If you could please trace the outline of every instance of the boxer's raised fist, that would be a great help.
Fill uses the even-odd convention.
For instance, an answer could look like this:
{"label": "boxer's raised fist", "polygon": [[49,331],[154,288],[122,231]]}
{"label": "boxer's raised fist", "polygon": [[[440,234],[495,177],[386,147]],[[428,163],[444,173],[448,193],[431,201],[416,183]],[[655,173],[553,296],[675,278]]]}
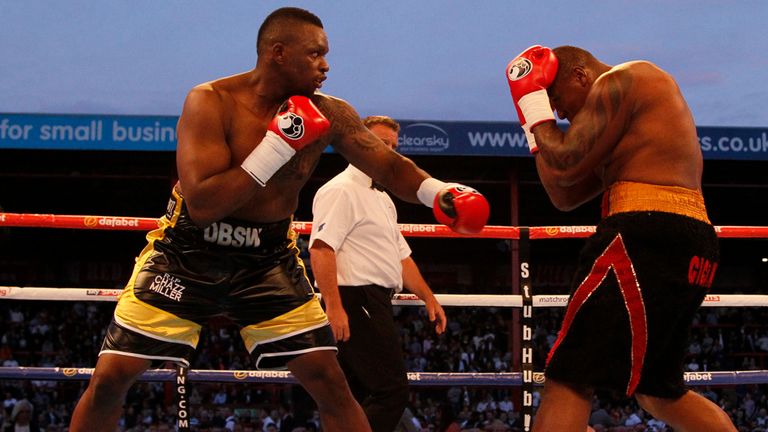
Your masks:
{"label": "boxer's raised fist", "polygon": [[532,130],[535,126],[543,122],[555,119],[546,90],[552,83],[556,77],[558,66],[558,60],[551,49],[535,45],[525,50],[506,65],[506,74],[509,87],[521,125],[526,133],[531,152],[534,153],[538,151],[533,135]]}
{"label": "boxer's raised fist", "polygon": [[327,119],[318,109],[310,99],[304,96],[293,96],[286,101],[286,109],[275,116],[269,125],[267,135],[273,134],[297,151],[315,140],[329,129],[330,123]]}
{"label": "boxer's raised fist", "polygon": [[433,209],[433,213],[439,222],[462,234],[475,234],[481,231],[487,222],[490,210],[489,205],[484,196],[474,189],[460,184],[451,184],[436,194]]}
{"label": "boxer's raised fist", "polygon": [[243,162],[241,166],[249,175],[261,185],[265,186],[267,182],[277,170],[290,160],[296,152],[320,137],[329,129],[330,123],[309,98],[302,96],[292,96],[286,102],[285,109],[276,115],[269,124],[266,135],[259,145],[255,148]]}

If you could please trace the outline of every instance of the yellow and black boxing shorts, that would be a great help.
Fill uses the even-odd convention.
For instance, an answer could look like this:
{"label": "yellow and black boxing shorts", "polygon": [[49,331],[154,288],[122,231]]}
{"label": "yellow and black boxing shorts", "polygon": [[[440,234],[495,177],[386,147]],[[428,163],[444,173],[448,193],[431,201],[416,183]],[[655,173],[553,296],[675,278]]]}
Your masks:
{"label": "yellow and black boxing shorts", "polygon": [[637,393],[664,398],[677,398],[684,394],[683,367],[692,321],[712,283],[719,261],[718,237],[707,217],[703,199],[698,191],[681,188],[628,182],[621,182],[611,187],[607,194],[606,217],[599,223],[595,234],[588,239],[582,251],[561,330],[549,354],[545,374],[547,378],[586,388],[609,390],[627,396]]}
{"label": "yellow and black boxing shorts", "polygon": [[202,230],[191,221],[182,197],[175,189],[165,216],[159,220],[159,228],[147,234],[148,244],[138,257],[133,273],[119,300],[100,353],[110,353],[149,359],[156,365],[169,361],[189,365],[188,359],[198,343],[201,327],[214,317],[227,317],[238,326],[246,347],[253,357],[258,369],[283,369],[288,361],[304,353],[317,350],[336,350],[335,341],[326,316],[309,281],[295,241],[296,237],[289,219],[269,224],[259,224],[233,219],[224,219]]}

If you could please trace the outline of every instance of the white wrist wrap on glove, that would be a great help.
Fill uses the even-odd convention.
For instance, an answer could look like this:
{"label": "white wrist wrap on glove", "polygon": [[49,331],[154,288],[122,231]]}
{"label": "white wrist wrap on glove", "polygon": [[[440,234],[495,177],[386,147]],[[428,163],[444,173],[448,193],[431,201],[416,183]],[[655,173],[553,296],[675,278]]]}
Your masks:
{"label": "white wrist wrap on glove", "polygon": [[449,184],[431,177],[424,180],[421,184],[417,192],[418,199],[426,206],[430,208],[433,208],[435,197],[440,191],[449,185]]}
{"label": "white wrist wrap on glove", "polygon": [[265,186],[267,181],[286,163],[295,155],[296,151],[279,136],[275,133],[271,131],[267,131],[266,135],[259,145],[253,150],[243,162],[241,166],[254,180],[262,186]]}
{"label": "white wrist wrap on glove", "polygon": [[524,96],[517,102],[524,117],[527,125],[531,128],[542,122],[550,120],[555,120],[554,113],[550,104],[548,95],[546,91],[542,89],[528,94]]}
{"label": "white wrist wrap on glove", "polygon": [[538,152],[538,147],[536,143],[534,134],[533,133],[530,129],[527,124],[526,125],[522,125],[528,144],[531,154],[534,154]]}

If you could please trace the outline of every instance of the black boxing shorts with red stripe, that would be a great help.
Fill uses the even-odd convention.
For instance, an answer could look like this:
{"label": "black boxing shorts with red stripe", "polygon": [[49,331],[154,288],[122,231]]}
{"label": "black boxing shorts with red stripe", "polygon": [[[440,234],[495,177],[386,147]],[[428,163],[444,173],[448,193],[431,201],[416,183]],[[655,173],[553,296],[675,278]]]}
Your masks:
{"label": "black boxing shorts with red stripe", "polygon": [[686,392],[683,376],[683,365],[692,321],[712,283],[719,260],[719,249],[717,235],[707,218],[703,200],[699,192],[681,188],[622,182],[613,186],[608,192],[606,216],[598,225],[596,233],[588,239],[580,255],[580,260],[561,330],[548,356],[545,377],[581,388],[609,390],[630,396],[636,393],[665,398],[678,398]]}
{"label": "black boxing shorts with red stripe", "polygon": [[264,225],[233,219],[225,219],[202,229],[192,223],[181,195],[174,190],[166,215],[159,220],[159,228],[147,234],[148,244],[138,258],[131,278],[121,294],[100,354],[111,353],[148,359],[157,365],[167,360],[187,365],[189,357],[197,346],[201,329],[212,317],[227,317],[238,326],[246,347],[253,357],[258,369],[283,369],[288,361],[304,353],[317,350],[338,350],[326,316],[310,284],[296,244],[296,236],[289,219]]}

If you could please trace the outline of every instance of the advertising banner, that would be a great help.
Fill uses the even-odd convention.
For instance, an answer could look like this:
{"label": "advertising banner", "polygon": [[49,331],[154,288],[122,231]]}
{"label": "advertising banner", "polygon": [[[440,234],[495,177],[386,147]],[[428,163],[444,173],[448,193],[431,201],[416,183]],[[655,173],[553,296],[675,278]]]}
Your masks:
{"label": "advertising banner", "polygon": [[[0,114],[0,149],[174,151],[176,147],[176,130],[177,116],[70,115],[40,114]],[[530,157],[524,133],[517,122],[478,122],[399,120],[401,127],[398,151],[405,155]],[[722,160],[768,160],[768,128],[724,127],[704,127],[697,127],[699,141],[705,159]]]}

